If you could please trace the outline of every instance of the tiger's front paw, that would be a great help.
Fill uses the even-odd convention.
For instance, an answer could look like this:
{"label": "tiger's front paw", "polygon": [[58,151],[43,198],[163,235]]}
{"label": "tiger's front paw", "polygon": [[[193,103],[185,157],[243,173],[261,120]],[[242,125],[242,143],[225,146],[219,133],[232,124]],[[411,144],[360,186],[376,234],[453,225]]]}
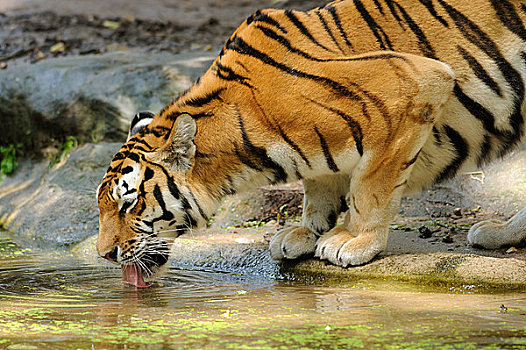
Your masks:
{"label": "tiger's front paw", "polygon": [[302,226],[295,226],[282,230],[276,233],[272,238],[269,246],[270,250],[271,258],[275,260],[291,259],[295,259],[303,256],[307,256],[313,254],[315,250],[317,237],[314,232],[307,228]]}
{"label": "tiger's front paw", "polygon": [[467,239],[469,244],[473,246],[480,246],[487,249],[495,249],[499,248],[503,245],[507,244],[506,240],[505,223],[501,221],[497,220],[485,220],[487,221],[482,221],[476,224],[471,227],[468,233]]}
{"label": "tiger's front paw", "polygon": [[353,234],[345,227],[336,227],[320,237],[317,243],[316,248],[315,256],[323,260],[327,260],[336,265],[344,267],[351,265],[359,265],[364,264],[370,261],[378,254],[386,248],[387,240],[387,234],[384,238],[382,235],[363,234],[357,236]]}

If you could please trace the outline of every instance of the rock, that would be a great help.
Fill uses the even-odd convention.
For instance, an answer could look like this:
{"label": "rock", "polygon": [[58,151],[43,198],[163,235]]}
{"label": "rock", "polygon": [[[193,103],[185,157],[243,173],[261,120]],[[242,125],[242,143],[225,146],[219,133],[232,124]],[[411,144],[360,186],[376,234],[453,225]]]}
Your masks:
{"label": "rock", "polygon": [[432,232],[431,231],[428,227],[424,226],[420,226],[418,230],[420,234],[419,237],[422,238],[426,239],[431,237],[432,236]]}
{"label": "rock", "polygon": [[442,242],[449,244],[454,242],[454,241],[450,234],[448,234],[442,238]]}
{"label": "rock", "polygon": [[0,71],[0,124],[3,132],[0,138],[0,145],[23,143],[26,149],[35,150],[48,145],[51,139],[62,140],[67,136],[76,136],[81,142],[107,140],[123,141],[127,133],[130,119],[137,111],[144,110],[158,111],[189,86],[210,64],[214,55],[210,53],[198,53],[175,56],[170,54],[149,54],[132,51],[114,52],[103,55],[47,59],[34,64],[20,65]]}
{"label": "rock", "polygon": [[97,188],[113,156],[120,147],[121,143],[103,143],[97,145],[87,144],[71,152],[67,160],[50,168],[48,161],[25,160],[21,163],[14,176],[5,178],[0,188],[0,226],[13,233],[13,240],[23,246],[48,247],[68,246],[79,242],[89,236],[97,233],[98,225],[98,212],[95,194]]}

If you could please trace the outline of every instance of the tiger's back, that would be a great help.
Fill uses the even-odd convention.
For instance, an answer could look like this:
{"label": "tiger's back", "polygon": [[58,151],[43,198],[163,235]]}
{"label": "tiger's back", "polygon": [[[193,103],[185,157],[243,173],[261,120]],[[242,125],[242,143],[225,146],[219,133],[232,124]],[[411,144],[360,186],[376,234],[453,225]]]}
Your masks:
{"label": "tiger's back", "polygon": [[[275,259],[292,258],[316,252],[317,256],[342,266],[361,264],[368,261],[386,247],[388,224],[395,212],[402,192],[416,191],[505,153],[520,141],[524,132],[524,77],[526,73],[526,4],[518,0],[429,1],[425,0],[349,0],[335,2],[307,12],[272,10],[259,11],[245,21],[234,33],[210,68],[191,88],[136,131],[115,158],[99,192],[101,220],[98,248],[102,254],[122,245],[136,257],[144,253],[121,242],[137,241],[141,234],[148,236],[175,227],[179,233],[204,223],[213,213],[221,197],[268,184],[302,179],[305,189],[304,212],[301,225],[279,232],[271,242],[271,254]],[[347,192],[350,198],[349,222],[342,228],[333,228]],[[126,231],[122,236],[109,236],[105,227]]]}
{"label": "tiger's back", "polygon": [[[403,1],[341,1],[307,12],[264,10],[253,15],[234,33],[221,54],[204,77],[184,96],[176,102],[177,110],[169,113],[201,113],[210,106],[198,105],[195,109],[185,105],[184,101],[222,89],[226,81],[233,94],[240,94],[247,100],[254,100],[248,108],[262,109],[272,127],[280,126],[284,130],[299,130],[303,121],[313,124],[311,120],[295,120],[294,116],[300,108],[316,108],[316,101],[326,99],[327,84],[318,77],[329,77],[333,80],[345,79],[345,68],[337,60],[353,55],[382,50],[410,53],[442,61],[451,66],[456,76],[454,95],[445,108],[444,115],[433,129],[433,137],[425,146],[415,169],[409,192],[454,176],[458,171],[471,169],[505,153],[519,142],[523,134],[523,120],[521,109],[524,99],[525,42],[526,32],[523,23],[526,13],[522,2],[494,1],[456,2],[454,7],[443,1],[432,2],[407,0]],[[315,138],[311,137],[305,144],[318,146]],[[388,80],[388,76],[379,76],[376,91],[381,85],[382,79]],[[299,95],[292,95],[289,91],[299,91]],[[304,95],[312,95],[311,102]]]}

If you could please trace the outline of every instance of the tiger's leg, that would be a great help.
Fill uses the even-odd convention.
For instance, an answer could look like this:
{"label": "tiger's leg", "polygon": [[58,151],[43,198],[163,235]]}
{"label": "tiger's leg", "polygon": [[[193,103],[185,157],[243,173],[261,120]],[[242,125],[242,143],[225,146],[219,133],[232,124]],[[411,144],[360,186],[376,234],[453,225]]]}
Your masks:
{"label": "tiger's leg", "polygon": [[474,245],[481,246],[487,249],[495,249],[507,245],[514,245],[526,240],[526,206],[507,221],[494,220],[482,221],[472,226],[469,231],[467,239],[470,245]]}
{"label": "tiger's leg", "polygon": [[291,259],[313,254],[315,250],[316,242],[319,236],[335,226],[339,213],[346,210],[345,196],[349,190],[349,178],[345,175],[334,175],[311,179],[303,179],[304,193],[304,197],[302,221],[301,225],[296,225],[278,232],[272,238],[270,244],[270,250],[271,256],[274,260]]}
{"label": "tiger's leg", "polygon": [[425,125],[407,125],[400,129],[408,130],[399,133],[389,147],[384,148],[378,147],[373,151],[364,154],[361,161],[353,171],[350,188],[351,202],[349,212],[350,220],[343,226],[337,227],[326,233],[317,241],[315,256],[341,266],[356,265],[367,263],[387,247],[388,226],[394,217],[399,206],[402,195],[410,174],[414,167],[418,156],[425,141],[431,133],[432,124]]}

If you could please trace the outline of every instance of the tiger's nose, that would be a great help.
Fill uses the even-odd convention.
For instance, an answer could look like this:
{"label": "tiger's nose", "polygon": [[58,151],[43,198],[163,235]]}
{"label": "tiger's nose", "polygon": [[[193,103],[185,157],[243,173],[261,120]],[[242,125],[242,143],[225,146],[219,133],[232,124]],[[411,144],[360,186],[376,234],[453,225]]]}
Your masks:
{"label": "tiger's nose", "polygon": [[112,251],[109,252],[103,256],[101,256],[111,262],[117,262],[118,254],[118,246],[115,246]]}

